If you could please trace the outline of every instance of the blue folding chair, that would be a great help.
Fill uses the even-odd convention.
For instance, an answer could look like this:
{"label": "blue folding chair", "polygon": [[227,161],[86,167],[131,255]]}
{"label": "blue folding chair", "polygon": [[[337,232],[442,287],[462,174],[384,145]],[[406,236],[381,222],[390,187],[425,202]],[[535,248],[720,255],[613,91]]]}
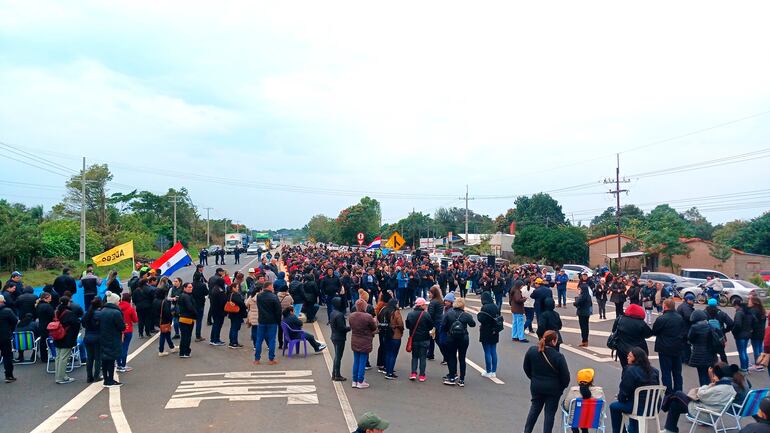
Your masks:
{"label": "blue folding chair", "polygon": [[757,415],[761,400],[767,396],[770,389],[766,388],[760,389],[753,389],[749,391],[744,399],[744,401],[739,404],[733,402],[732,411],[728,413],[733,416],[736,422],[736,426],[734,427],[727,428],[727,430],[737,430],[741,429],[741,418],[753,416]]}
{"label": "blue folding chair", "polygon": [[14,352],[19,353],[22,351],[32,351],[32,357],[29,361],[15,362],[16,364],[21,365],[33,364],[37,361],[39,350],[39,344],[40,338],[35,336],[32,331],[21,331],[13,333],[12,343]]}
{"label": "blue folding chair", "polygon": [[[48,358],[46,364],[46,373],[55,373],[55,362],[57,351],[52,338],[48,337],[46,340],[48,351]],[[75,367],[75,360],[76,356],[79,359],[78,347],[76,346],[73,350],[72,354],[69,359],[67,363],[67,372],[72,372]]]}
{"label": "blue folding chair", "polygon": [[605,403],[603,399],[592,399],[575,398],[569,402],[569,406],[566,410],[562,405],[562,413],[563,429],[564,433],[571,433],[571,429],[575,428],[582,429],[594,429],[603,433],[605,432],[605,428],[606,414],[604,410]]}

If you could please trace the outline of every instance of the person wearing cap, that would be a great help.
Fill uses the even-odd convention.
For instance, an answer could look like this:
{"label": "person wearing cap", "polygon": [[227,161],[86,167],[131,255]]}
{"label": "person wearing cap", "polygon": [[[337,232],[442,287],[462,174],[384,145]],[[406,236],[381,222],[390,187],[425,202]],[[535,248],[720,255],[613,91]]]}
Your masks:
{"label": "person wearing cap", "polygon": [[[573,414],[570,406],[572,401],[578,398],[587,399],[594,399],[599,400],[604,398],[603,387],[595,386],[593,382],[595,374],[594,368],[586,368],[578,371],[576,378],[578,385],[570,388],[562,402],[562,410],[570,414],[570,419]],[[572,433],[579,433],[579,428],[572,428]],[[588,429],[581,429],[580,433],[588,433]]]}
{"label": "person wearing cap", "polygon": [[723,346],[715,348],[722,362],[727,362],[727,357],[725,351],[724,345],[726,342],[726,335],[733,330],[734,322],[732,318],[718,307],[718,300],[712,298],[708,300],[706,309],[704,310],[710,325],[722,333],[723,341]]}
{"label": "person wearing cap", "polygon": [[[664,433],[679,433],[678,423],[680,415],[687,413],[692,418],[699,407],[715,413],[721,413],[723,408],[734,400],[736,392],[732,384],[732,379],[733,372],[730,366],[725,363],[719,362],[708,369],[709,383],[692,390],[686,394],[680,391],[676,392],[673,397],[668,399],[668,404],[663,404],[661,409],[668,414],[665,422]],[[708,413],[701,413],[698,419],[700,421],[712,422],[713,418]]]}
{"label": "person wearing cap", "polygon": [[21,294],[23,290],[24,284],[23,286],[22,277],[23,277],[22,273],[18,271],[13,271],[7,283],[9,284],[13,284],[15,286],[17,294]]}
{"label": "person wearing cap", "polygon": [[682,368],[682,354],[684,350],[688,328],[683,319],[675,310],[675,303],[673,299],[666,299],[663,303],[664,313],[654,321],[652,332],[656,338],[654,349],[658,354],[662,377],[662,382],[669,394],[675,391],[682,391],[683,387]]}
{"label": "person wearing cap", "polygon": [[14,368],[13,361],[12,338],[18,322],[18,318],[14,312],[6,304],[6,300],[4,295],[0,295],[0,354],[3,359],[5,374],[5,382],[8,383],[14,382],[16,379],[13,374]]}
{"label": "person wearing cap", "polygon": [[755,417],[756,423],[749,424],[741,429],[738,433],[770,433],[770,397],[765,397],[760,402],[758,413]]}
{"label": "person wearing cap", "polygon": [[[690,317],[694,310],[695,296],[691,293],[684,295],[683,302],[676,308],[676,312],[684,319],[685,325],[685,337],[689,332],[691,322]],[[682,356],[683,362],[688,365],[691,355],[691,346],[688,340],[685,339]]]}
{"label": "person wearing cap", "polygon": [[384,420],[378,416],[373,412],[366,412],[358,419],[357,426],[357,430],[351,433],[382,433],[388,428],[390,424],[388,421]]}
{"label": "person wearing cap", "polygon": [[122,358],[123,354],[122,341],[123,337],[123,333],[126,328],[126,323],[124,320],[124,315],[119,306],[121,299],[117,294],[110,292],[106,295],[106,302],[98,313],[99,349],[101,352],[101,369],[103,380],[103,387],[121,386],[121,383],[114,380],[114,374],[116,366],[116,361]]}
{"label": "person wearing cap", "polygon": [[[419,379],[420,382],[425,382],[426,376],[427,353],[431,338],[430,333],[435,326],[430,312],[425,311],[426,301],[422,298],[416,298],[414,309],[408,315],[406,321],[406,327],[409,331],[412,346],[411,369],[409,380],[413,381]],[[446,297],[454,298],[454,294],[450,293]],[[434,304],[432,299],[429,309]],[[441,349],[441,344],[439,341],[439,346]],[[418,374],[418,365],[419,367],[419,377]],[[435,290],[432,287],[431,291]]]}
{"label": "person wearing cap", "polygon": [[559,269],[555,279],[556,288],[557,288],[558,307],[563,309],[566,305],[567,301],[567,283],[569,279],[564,269]]}
{"label": "person wearing cap", "polygon": [[534,283],[535,288],[531,296],[534,300],[534,310],[538,323],[540,319],[540,315],[543,310],[544,304],[544,300],[549,298],[553,300],[553,293],[551,288],[543,283],[543,280],[540,278],[535,278]]}

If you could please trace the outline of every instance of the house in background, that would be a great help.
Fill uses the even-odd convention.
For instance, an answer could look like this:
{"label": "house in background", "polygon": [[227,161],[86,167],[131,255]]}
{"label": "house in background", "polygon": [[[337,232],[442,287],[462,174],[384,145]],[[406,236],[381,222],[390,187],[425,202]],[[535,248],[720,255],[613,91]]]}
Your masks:
{"label": "house in background", "polygon": [[[589,266],[592,268],[600,267],[605,265],[609,267],[610,263],[617,260],[618,252],[618,235],[609,235],[594,239],[588,241],[589,253]],[[621,252],[621,264],[620,269],[627,272],[640,272],[642,268],[645,254],[641,251],[627,252],[622,252],[622,249],[630,242],[635,240],[631,237],[620,234]]]}

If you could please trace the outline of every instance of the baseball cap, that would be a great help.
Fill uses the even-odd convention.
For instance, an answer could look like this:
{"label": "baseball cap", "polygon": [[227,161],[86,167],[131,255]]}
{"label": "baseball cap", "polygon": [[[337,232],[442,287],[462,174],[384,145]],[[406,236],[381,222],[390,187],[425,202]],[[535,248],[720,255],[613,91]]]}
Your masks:
{"label": "baseball cap", "polygon": [[535,283],[543,283],[543,282],[542,278],[536,278]]}
{"label": "baseball cap", "polygon": [[18,271],[14,271],[13,273],[12,271],[11,277],[17,277],[17,276],[21,277],[22,275],[22,273]]}
{"label": "baseball cap", "polygon": [[708,306],[717,306],[717,300],[713,298],[712,298],[708,300]]}
{"label": "baseball cap", "polygon": [[687,300],[695,300],[695,296],[691,293],[689,293],[685,295],[684,299]]}
{"label": "baseball cap", "polygon": [[389,422],[383,419],[378,416],[373,412],[366,412],[359,418],[358,423],[358,428],[364,430],[371,429],[384,430],[389,427]]}
{"label": "baseball cap", "polygon": [[248,268],[248,273],[254,273],[255,271],[256,270],[252,267],[253,268]]}
{"label": "baseball cap", "polygon": [[595,375],[594,369],[590,368],[585,368],[587,369],[582,369],[578,371],[577,376],[577,381],[580,385],[582,383],[587,384],[592,382],[594,378],[594,373]]}

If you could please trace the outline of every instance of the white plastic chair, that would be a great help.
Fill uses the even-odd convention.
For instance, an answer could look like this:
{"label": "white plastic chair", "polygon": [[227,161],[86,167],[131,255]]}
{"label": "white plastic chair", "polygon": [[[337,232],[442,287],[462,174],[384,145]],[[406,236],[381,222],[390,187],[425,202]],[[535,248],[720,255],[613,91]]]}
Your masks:
{"label": "white plastic chair", "polygon": [[[686,418],[693,423],[689,432],[692,433],[697,425],[702,425],[712,427],[715,433],[725,432],[729,429],[724,426],[723,417],[728,409],[733,405],[732,397],[719,412],[713,411],[695,403],[696,410],[693,416],[687,413]],[[702,419],[701,414],[705,415],[708,417]],[[721,429],[717,427],[721,424]]]}
{"label": "white plastic chair", "polygon": [[[631,413],[623,413],[621,433],[628,430],[628,421],[635,420],[638,424],[638,432],[643,433],[647,432],[647,422],[654,419],[657,426],[656,433],[661,431],[659,418],[659,414],[662,398],[666,390],[665,386],[653,385],[655,386],[646,386],[640,387],[635,390],[633,408]],[[643,399],[644,407],[639,407]]]}

